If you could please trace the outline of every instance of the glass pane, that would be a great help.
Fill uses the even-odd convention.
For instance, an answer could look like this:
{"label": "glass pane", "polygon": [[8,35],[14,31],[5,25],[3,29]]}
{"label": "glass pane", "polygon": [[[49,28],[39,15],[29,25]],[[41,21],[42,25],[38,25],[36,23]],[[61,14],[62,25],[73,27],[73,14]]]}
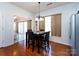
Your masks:
{"label": "glass pane", "polygon": [[16,22],[14,22],[13,27],[14,33],[16,30]]}
{"label": "glass pane", "polygon": [[18,31],[21,35],[23,32],[23,22],[19,22],[18,25]]}
{"label": "glass pane", "polygon": [[47,16],[49,17],[45,17],[45,31],[50,31],[50,36],[51,34],[51,16]]}
{"label": "glass pane", "polygon": [[26,35],[27,29],[27,22],[24,22],[24,39],[26,39]]}
{"label": "glass pane", "polygon": [[49,17],[45,17],[45,31],[51,31],[51,16],[47,16]]}
{"label": "glass pane", "polygon": [[27,31],[27,22],[24,22],[24,33],[28,32]]}

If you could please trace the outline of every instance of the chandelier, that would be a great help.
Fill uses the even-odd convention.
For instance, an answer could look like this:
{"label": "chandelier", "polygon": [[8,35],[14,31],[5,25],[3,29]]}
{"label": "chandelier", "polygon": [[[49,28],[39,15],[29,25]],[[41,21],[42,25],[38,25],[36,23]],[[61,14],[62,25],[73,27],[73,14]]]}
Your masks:
{"label": "chandelier", "polygon": [[38,2],[39,10],[38,16],[38,20],[40,20],[40,2]]}

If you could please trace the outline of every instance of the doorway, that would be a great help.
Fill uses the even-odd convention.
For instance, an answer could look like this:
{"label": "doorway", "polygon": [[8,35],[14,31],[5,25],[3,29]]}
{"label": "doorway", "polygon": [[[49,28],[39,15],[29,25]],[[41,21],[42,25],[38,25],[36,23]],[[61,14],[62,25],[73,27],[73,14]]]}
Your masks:
{"label": "doorway", "polygon": [[16,42],[21,41],[26,39],[27,26],[27,21],[22,21],[24,22],[14,22],[14,34],[15,32],[14,37],[14,41]]}
{"label": "doorway", "polygon": [[27,18],[22,16],[14,16],[14,21],[13,25],[14,29],[13,27],[14,31],[14,42],[24,41],[22,40],[26,41],[26,33],[28,29],[32,29],[31,24],[32,26],[31,22],[32,24],[32,20],[29,19],[31,18]]}
{"label": "doorway", "polygon": [[25,40],[26,38],[27,26],[27,22],[18,22],[18,35],[19,41]]}

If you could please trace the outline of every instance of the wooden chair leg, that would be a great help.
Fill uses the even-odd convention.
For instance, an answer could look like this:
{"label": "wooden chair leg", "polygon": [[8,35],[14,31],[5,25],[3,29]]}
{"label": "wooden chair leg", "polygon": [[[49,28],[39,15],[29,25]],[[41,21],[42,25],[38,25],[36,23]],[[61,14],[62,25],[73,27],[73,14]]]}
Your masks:
{"label": "wooden chair leg", "polygon": [[34,46],[32,46],[32,53],[34,50]]}
{"label": "wooden chair leg", "polygon": [[35,44],[33,40],[32,42],[32,52],[33,52],[35,48]]}
{"label": "wooden chair leg", "polygon": [[40,44],[38,40],[38,53],[40,53]]}

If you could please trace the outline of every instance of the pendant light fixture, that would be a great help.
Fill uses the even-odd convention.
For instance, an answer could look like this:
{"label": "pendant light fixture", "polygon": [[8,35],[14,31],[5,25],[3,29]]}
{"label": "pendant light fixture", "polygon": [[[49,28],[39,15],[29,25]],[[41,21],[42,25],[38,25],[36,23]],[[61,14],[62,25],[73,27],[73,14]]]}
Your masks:
{"label": "pendant light fixture", "polygon": [[38,2],[39,10],[38,16],[38,20],[40,20],[40,2]]}

